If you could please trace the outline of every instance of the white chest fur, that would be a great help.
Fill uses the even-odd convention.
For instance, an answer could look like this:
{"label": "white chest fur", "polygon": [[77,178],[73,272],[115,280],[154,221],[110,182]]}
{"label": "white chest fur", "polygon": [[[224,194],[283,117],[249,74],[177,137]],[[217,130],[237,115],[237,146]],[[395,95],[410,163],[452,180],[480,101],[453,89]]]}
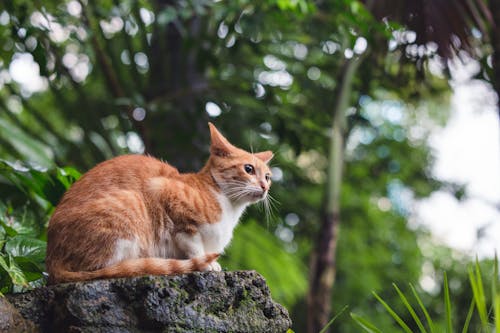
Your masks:
{"label": "white chest fur", "polygon": [[243,204],[234,207],[227,197],[221,194],[216,194],[221,208],[221,218],[217,223],[205,224],[199,227],[198,230],[201,236],[205,253],[222,253],[224,249],[229,243],[233,235],[233,231],[239,220],[247,205]]}

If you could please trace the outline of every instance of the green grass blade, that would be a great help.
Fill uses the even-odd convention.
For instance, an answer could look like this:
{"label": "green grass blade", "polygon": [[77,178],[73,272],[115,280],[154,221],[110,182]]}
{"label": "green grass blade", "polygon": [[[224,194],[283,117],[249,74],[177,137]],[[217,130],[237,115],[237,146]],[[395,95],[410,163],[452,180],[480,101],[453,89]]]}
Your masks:
{"label": "green grass blade", "polygon": [[370,322],[360,316],[353,313],[350,313],[352,319],[367,332],[370,333],[383,333],[383,332]]}
{"label": "green grass blade", "polygon": [[429,330],[431,333],[435,333],[434,327],[434,323],[431,318],[428,312],[418,294],[416,290],[412,284],[409,284],[413,294],[426,318],[428,326],[429,326]]}
{"label": "green grass blade", "polygon": [[486,302],[484,293],[484,289],[482,285],[481,273],[477,259],[476,261],[475,270],[471,267],[469,267],[469,278],[471,285],[474,300],[476,304],[476,308],[478,312],[482,326],[487,328],[488,322],[488,316],[486,306]]}
{"label": "green grass blade", "polygon": [[500,294],[497,294],[494,299],[494,314],[495,328],[495,332],[500,332]]}
{"label": "green grass blade", "polygon": [[476,260],[475,269],[478,288],[479,293],[481,302],[482,302],[482,306],[484,306],[485,320],[483,323],[486,327],[488,324],[488,320],[487,309],[486,298],[484,290],[484,288],[482,280],[482,275],[478,259],[476,257]]}
{"label": "green grass blade", "polygon": [[327,331],[327,330],[339,316],[343,314],[348,307],[348,305],[345,305],[341,310],[341,311],[336,314],[325,326],[319,333],[323,333]]}
{"label": "green grass blade", "polygon": [[474,312],[475,304],[474,300],[472,300],[468,312],[464,325],[462,331],[462,333],[467,333],[469,329],[470,321]]}
{"label": "green grass blade", "polygon": [[498,279],[499,277],[498,272],[499,274],[498,267],[498,258],[496,253],[495,252],[494,265],[494,273],[492,287],[492,292],[493,310],[494,316],[495,332],[500,332],[500,291],[498,288]]}
{"label": "green grass blade", "polygon": [[376,298],[385,308],[394,319],[400,326],[404,331],[408,333],[412,333],[411,329],[405,324],[405,323],[389,305],[384,301],[382,299],[379,295],[374,292],[373,293]]}
{"label": "green grass blade", "polygon": [[445,305],[446,325],[446,332],[449,333],[453,333],[452,329],[451,312],[451,305],[450,298],[448,281],[446,272],[444,272],[444,299]]}
{"label": "green grass blade", "polygon": [[415,321],[420,330],[421,333],[427,333],[427,331],[413,308],[405,296],[397,286],[397,285],[393,283],[393,286],[396,290],[399,296],[403,303],[406,307]]}

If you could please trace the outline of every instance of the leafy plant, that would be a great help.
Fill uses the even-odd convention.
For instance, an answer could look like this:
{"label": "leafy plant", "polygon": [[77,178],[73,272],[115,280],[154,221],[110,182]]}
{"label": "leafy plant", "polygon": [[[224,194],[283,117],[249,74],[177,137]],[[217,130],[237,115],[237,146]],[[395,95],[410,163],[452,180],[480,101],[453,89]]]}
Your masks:
{"label": "leafy plant", "polygon": [[[479,316],[481,332],[500,332],[500,292],[498,288],[498,260],[495,256],[491,290],[492,310],[488,312],[488,302],[483,283],[483,274],[477,259],[474,266],[469,267],[469,280],[472,288],[473,298],[460,331],[464,333],[471,331],[470,323],[473,315],[476,309]],[[439,332],[436,323],[429,314],[414,286],[410,284],[411,291],[419,307],[414,307],[402,291],[394,283],[393,286],[421,333],[434,333]],[[452,317],[450,290],[447,275],[445,271],[443,280],[444,300],[444,313],[445,331],[450,333],[455,331],[452,322]],[[397,312],[387,303],[377,293],[373,292],[374,296],[397,323],[402,328],[404,332],[412,333],[409,322],[405,322]],[[369,321],[354,313],[350,313],[353,320],[367,332],[373,333],[383,332]],[[425,322],[418,314],[419,309],[424,314]],[[492,319],[489,313],[493,314]]]}
{"label": "leafy plant", "polygon": [[27,233],[22,233],[23,229],[16,230],[8,224],[17,224],[19,221],[14,221],[12,216],[6,217],[2,216],[0,222],[2,229],[0,229],[0,243],[2,246],[0,252],[0,290],[2,293],[16,291],[20,291],[26,288],[37,286],[44,282],[44,264],[46,245],[45,241]]}
{"label": "leafy plant", "polygon": [[55,168],[48,170],[37,167],[11,163],[0,159],[0,188],[5,195],[5,202],[0,202],[0,293],[20,291],[44,284],[44,264],[46,248],[46,228],[49,216],[62,195],[76,179],[80,177],[79,172],[72,168]]}

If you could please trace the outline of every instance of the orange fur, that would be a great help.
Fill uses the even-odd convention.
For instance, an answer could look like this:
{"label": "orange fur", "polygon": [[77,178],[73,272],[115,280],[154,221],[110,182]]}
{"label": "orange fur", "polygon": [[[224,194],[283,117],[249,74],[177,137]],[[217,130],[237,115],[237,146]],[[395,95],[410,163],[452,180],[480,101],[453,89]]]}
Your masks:
{"label": "orange fur", "polygon": [[117,278],[144,275],[145,273],[153,275],[160,275],[177,274],[198,271],[202,271],[206,269],[210,263],[218,258],[220,254],[209,254],[199,258],[194,258],[187,260],[168,259],[158,258],[147,258],[129,259],[122,261],[115,265],[106,267],[93,271],[73,272],[62,269],[57,269],[57,275],[60,280],[66,282],[82,281],[91,280],[99,278]]}
{"label": "orange fur", "polygon": [[[175,274],[220,267],[215,261],[222,250],[230,239],[233,228],[246,205],[265,198],[270,186],[268,162],[272,157],[271,151],[252,154],[231,145],[217,130],[213,125],[209,123],[211,134],[211,155],[204,168],[199,173],[181,174],[173,167],[152,157],[137,155],[120,156],[97,165],[78,180],[65,195],[57,207],[49,223],[46,266],[49,274],[49,283],[56,283],[104,278],[136,276],[150,274]],[[248,165],[252,166],[254,172],[248,173]],[[232,220],[228,224],[228,215]]]}

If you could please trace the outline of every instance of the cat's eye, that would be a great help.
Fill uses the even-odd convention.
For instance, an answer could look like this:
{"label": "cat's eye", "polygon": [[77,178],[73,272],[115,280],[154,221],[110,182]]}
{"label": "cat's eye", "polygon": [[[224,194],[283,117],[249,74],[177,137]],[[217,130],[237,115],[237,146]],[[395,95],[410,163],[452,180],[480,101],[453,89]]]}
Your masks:
{"label": "cat's eye", "polygon": [[269,182],[271,177],[270,174],[266,174],[265,177],[266,181],[268,181]]}
{"label": "cat's eye", "polygon": [[244,169],[246,173],[250,174],[254,174],[254,167],[252,165],[248,164],[246,164],[245,166],[244,164]]}

